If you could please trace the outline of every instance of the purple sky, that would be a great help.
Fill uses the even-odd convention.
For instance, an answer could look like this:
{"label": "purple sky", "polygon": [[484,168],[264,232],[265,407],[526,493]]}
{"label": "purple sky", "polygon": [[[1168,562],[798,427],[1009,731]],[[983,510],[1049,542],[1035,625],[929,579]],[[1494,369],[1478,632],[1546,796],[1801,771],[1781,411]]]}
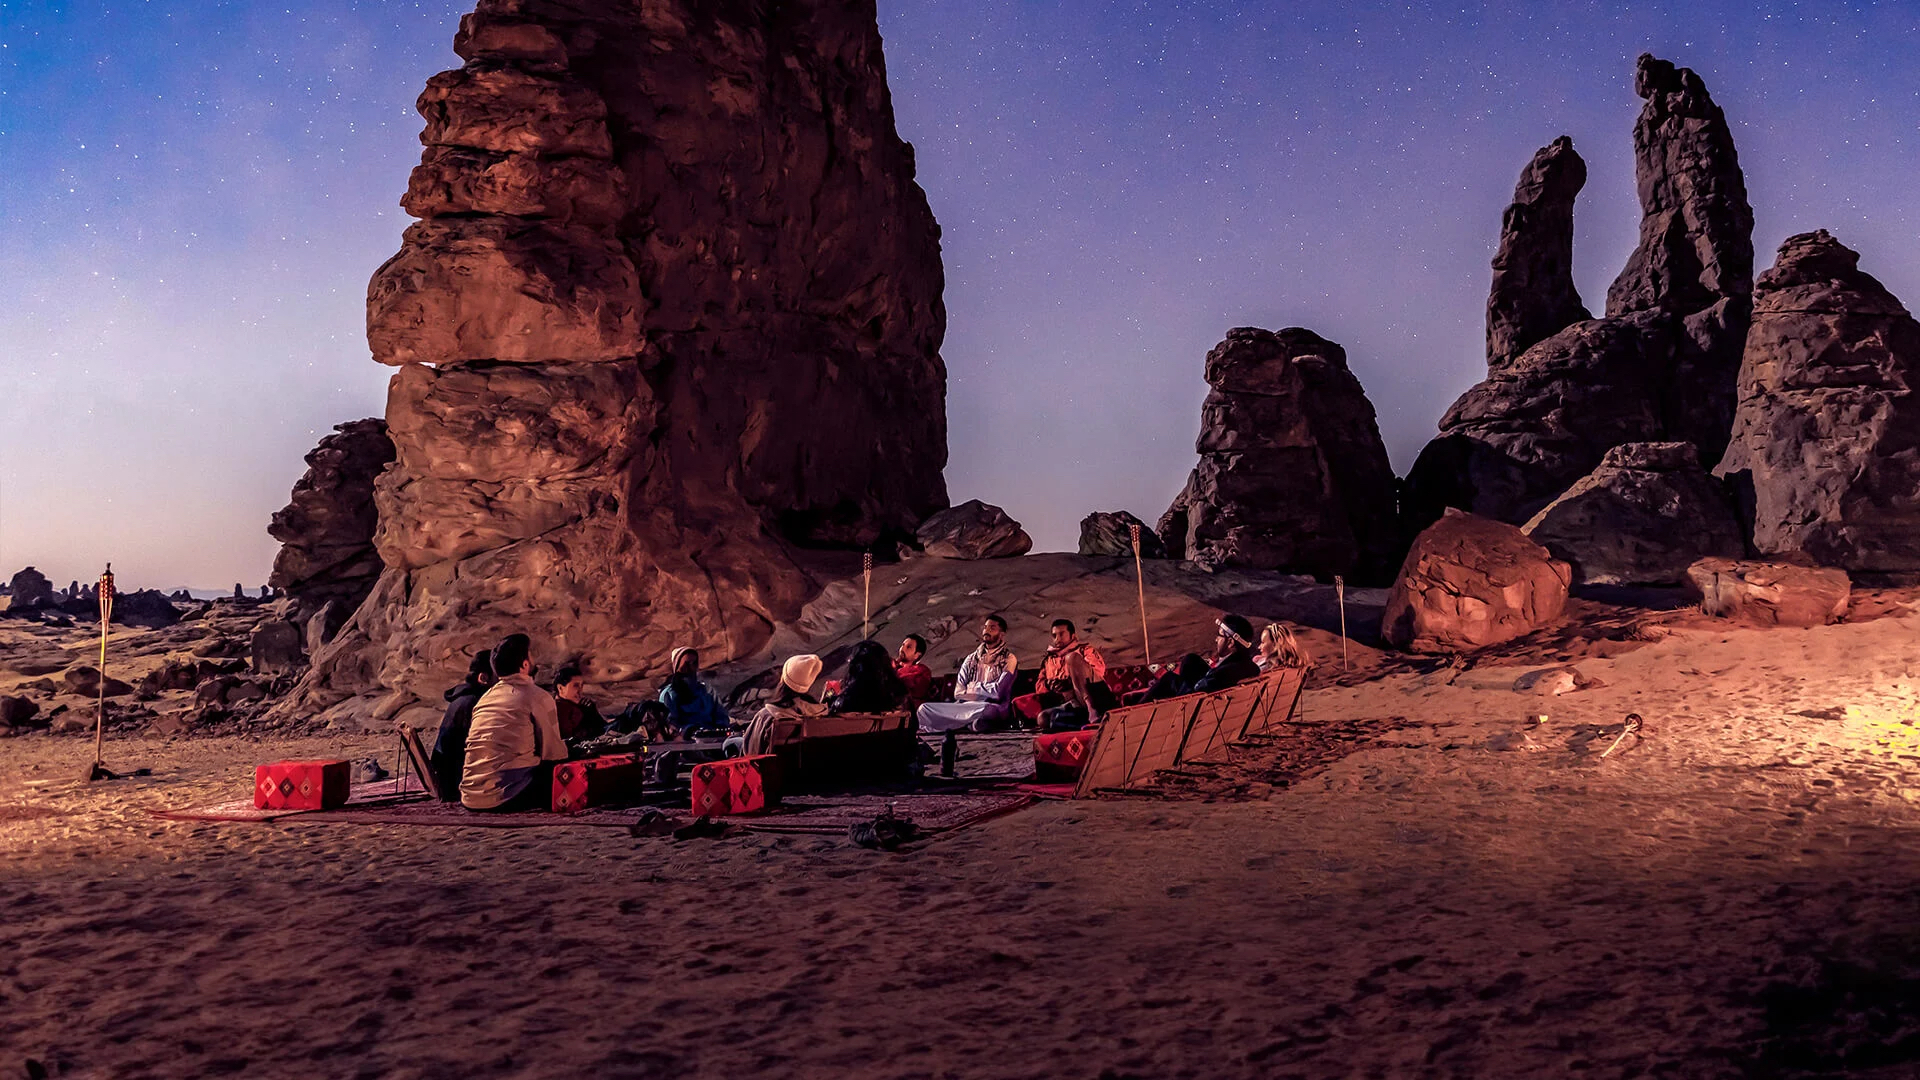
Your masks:
{"label": "purple sky", "polygon": [[[1591,169],[1577,215],[1576,276],[1594,309],[1634,243],[1632,59],[1647,50],[1699,71],[1731,119],[1756,211],[1760,266],[1788,234],[1823,226],[1863,253],[1863,266],[1912,304],[1920,291],[1920,4],[1700,3],[1543,5],[918,0],[881,6],[900,131],[917,146],[922,181],[943,228],[948,284],[952,496],[1002,503],[1046,549],[1072,549],[1085,512],[1125,508],[1153,521],[1192,467],[1205,353],[1233,325],[1307,326],[1343,344],[1377,408],[1395,467],[1405,470],[1450,401],[1483,374],[1482,313],[1500,212],[1533,149],[1569,133]],[[94,575],[108,558],[129,585],[219,587],[264,581],[275,547],[263,529],[303,467],[299,457],[335,422],[381,413],[388,370],[369,361],[362,336],[364,285],[408,221],[395,205],[419,151],[413,100],[428,74],[459,63],[449,46],[463,3],[0,3],[0,574],[32,562],[57,580]]]}

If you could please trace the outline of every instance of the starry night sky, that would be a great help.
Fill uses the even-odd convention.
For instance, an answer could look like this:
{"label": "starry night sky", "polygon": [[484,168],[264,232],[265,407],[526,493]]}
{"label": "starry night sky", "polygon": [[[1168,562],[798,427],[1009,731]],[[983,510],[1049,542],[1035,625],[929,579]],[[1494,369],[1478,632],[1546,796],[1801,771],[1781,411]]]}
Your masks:
{"label": "starry night sky", "polygon": [[[945,236],[952,497],[1004,504],[1045,549],[1072,549],[1085,512],[1126,508],[1153,522],[1192,468],[1205,353],[1233,325],[1307,326],[1342,344],[1376,406],[1395,467],[1404,472],[1451,400],[1483,375],[1483,310],[1501,211],[1533,149],[1569,133],[1591,170],[1577,213],[1576,277],[1595,311],[1637,237],[1631,149],[1633,57],[1646,50],[1699,71],[1730,118],[1756,211],[1759,267],[1787,234],[1825,226],[1911,306],[1920,288],[1920,3],[1483,4],[882,1],[881,20],[898,120]],[[450,43],[463,3],[0,2],[0,575],[32,562],[58,581],[90,576],[109,558],[128,585],[220,587],[264,581],[275,547],[264,526],[304,467],[299,459],[333,423],[382,413],[388,369],[370,362],[363,339],[364,285],[408,221],[396,204],[419,150],[413,100],[430,73],[459,64]]]}

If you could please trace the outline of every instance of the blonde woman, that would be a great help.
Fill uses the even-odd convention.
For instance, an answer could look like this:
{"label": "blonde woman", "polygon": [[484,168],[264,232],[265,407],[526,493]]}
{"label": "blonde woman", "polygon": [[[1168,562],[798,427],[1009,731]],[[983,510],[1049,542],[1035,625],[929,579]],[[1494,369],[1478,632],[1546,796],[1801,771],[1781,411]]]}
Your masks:
{"label": "blonde woman", "polygon": [[1282,668],[1307,668],[1313,666],[1310,656],[1298,641],[1290,627],[1283,623],[1275,622],[1267,625],[1261,633],[1256,663],[1263,673]]}

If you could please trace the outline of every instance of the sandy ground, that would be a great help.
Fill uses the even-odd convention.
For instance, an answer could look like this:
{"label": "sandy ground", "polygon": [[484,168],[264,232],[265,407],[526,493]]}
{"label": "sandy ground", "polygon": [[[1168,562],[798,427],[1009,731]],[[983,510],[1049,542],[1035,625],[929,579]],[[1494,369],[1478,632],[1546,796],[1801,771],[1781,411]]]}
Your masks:
{"label": "sandy ground", "polygon": [[[151,765],[153,777],[83,787],[70,781],[89,757],[84,740],[38,735],[0,742],[0,1075],[39,1060],[54,1076],[605,1077],[1916,1077],[1920,1067],[1920,621],[1905,603],[1880,603],[1881,619],[1812,630],[1748,631],[1687,622],[1617,655],[1576,659],[1591,688],[1559,698],[1515,692],[1526,655],[1313,689],[1297,733],[1247,750],[1234,766],[1171,781],[1167,795],[1042,805],[896,856],[831,838],[753,836],[683,842],[594,829],[484,830],[158,822],[145,809],[235,797],[260,759],[392,752],[386,739],[122,738],[108,742],[110,766]],[[1628,711],[1645,717],[1645,733],[1603,760]]]}

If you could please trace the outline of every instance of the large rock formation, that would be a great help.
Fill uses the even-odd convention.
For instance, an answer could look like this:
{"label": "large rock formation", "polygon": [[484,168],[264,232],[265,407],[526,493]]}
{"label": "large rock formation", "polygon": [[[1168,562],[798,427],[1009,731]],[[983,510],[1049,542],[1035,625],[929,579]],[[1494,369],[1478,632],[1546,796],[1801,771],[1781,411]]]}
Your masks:
{"label": "large rock formation", "polygon": [[13,575],[9,583],[9,610],[22,611],[50,606],[57,603],[56,593],[50,581],[33,566],[28,566]]}
{"label": "large rock formation", "polygon": [[1920,570],[1920,378],[1920,325],[1882,284],[1858,268],[1858,256],[1823,230],[1789,237],[1781,246],[1776,264],[1759,279],[1739,383],[1740,401],[1730,445],[1718,471],[1734,480],[1751,521],[1752,546],[1763,555],[1804,553],[1822,564],[1858,572],[1908,574]]}
{"label": "large rock formation", "polygon": [[[1565,283],[1545,272],[1517,277],[1509,266],[1517,252],[1532,253],[1543,267],[1571,240],[1571,216],[1560,214],[1560,195],[1570,200],[1571,151],[1543,150],[1523,174],[1514,207],[1548,205],[1553,213],[1508,213],[1489,306],[1489,379],[1466,393],[1442,418],[1439,437],[1424,450],[1407,477],[1405,509],[1416,526],[1451,505],[1508,522],[1523,522],[1594,467],[1610,447],[1633,441],[1693,442],[1704,465],[1719,461],[1731,425],[1734,379],[1750,313],[1752,214],[1726,119],[1695,73],[1643,54],[1637,65],[1635,89],[1646,100],[1635,129],[1636,170],[1643,213],[1640,244],[1610,290],[1606,319],[1573,321],[1511,357],[1511,349],[1552,324],[1549,312],[1571,313]],[[1537,277],[1539,296],[1520,294]],[[1541,196],[1525,202],[1537,181]]]}
{"label": "large rock formation", "polygon": [[1398,649],[1428,653],[1469,651],[1510,640],[1559,621],[1569,598],[1570,568],[1512,526],[1451,509],[1416,538],[1389,593],[1381,629],[1383,641]]}
{"label": "large rock formation", "polygon": [[1340,346],[1304,329],[1236,328],[1207,355],[1206,378],[1212,389],[1205,401],[1196,449],[1202,457],[1185,487],[1158,525],[1167,553],[1213,567],[1229,566],[1385,580],[1399,554],[1393,475],[1378,429],[1375,413]]}
{"label": "large rock formation", "polygon": [[1591,315],[1581,302],[1573,278],[1573,213],[1575,201],[1587,178],[1586,165],[1567,136],[1562,136],[1538,151],[1519,178],[1512,202],[1503,214],[1500,245],[1493,261],[1493,281],[1486,314],[1487,361],[1491,371],[1503,368],[1534,344]]}
{"label": "large rock formation", "polygon": [[1682,442],[1624,443],[1607,451],[1600,465],[1532,518],[1521,531],[1572,566],[1575,583],[1619,585],[1632,584],[1670,585],[1684,583],[1689,565],[1708,556],[1737,558],[1746,552],[1743,535],[1724,490],[1700,466],[1694,444]]}
{"label": "large rock formation", "polygon": [[339,425],[304,457],[309,469],[294,486],[289,504],[274,514],[268,532],[282,543],[268,583],[295,600],[294,618],[304,621],[330,603],[328,637],[370,593],[384,566],[373,542],[378,519],[374,496],[375,480],[396,455],[384,420],[366,419]]}
{"label": "large rock formation", "polygon": [[672,645],[696,645],[713,661],[753,652],[818,589],[788,545],[864,545],[904,535],[946,503],[942,283],[937,226],[914,176],[912,149],[896,135],[872,0],[763,6],[627,0],[588,7],[562,0],[483,0],[454,40],[466,66],[434,77],[419,100],[426,148],[402,205],[420,219],[368,287],[368,338],[376,360],[398,365],[386,413],[398,458],[378,483],[378,549],[388,569],[339,639],[324,650],[292,707],[309,709],[384,686],[391,692],[375,716],[437,701],[441,685],[458,679],[468,653],[515,629],[533,634],[540,663],[583,655],[595,682],[616,682],[660,670]]}

